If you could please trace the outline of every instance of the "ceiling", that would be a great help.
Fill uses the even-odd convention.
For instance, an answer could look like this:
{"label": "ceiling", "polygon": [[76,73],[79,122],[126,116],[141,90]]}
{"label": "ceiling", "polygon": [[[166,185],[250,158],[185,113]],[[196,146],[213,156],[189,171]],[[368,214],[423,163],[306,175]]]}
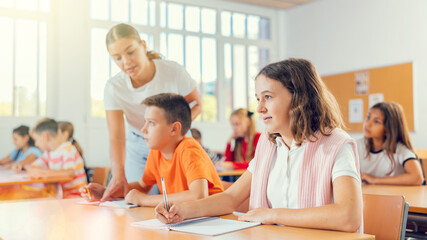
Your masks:
{"label": "ceiling", "polygon": [[237,2],[255,5],[267,7],[272,8],[282,9],[286,9],[291,8],[296,6],[314,1],[315,0],[224,0],[226,1]]}

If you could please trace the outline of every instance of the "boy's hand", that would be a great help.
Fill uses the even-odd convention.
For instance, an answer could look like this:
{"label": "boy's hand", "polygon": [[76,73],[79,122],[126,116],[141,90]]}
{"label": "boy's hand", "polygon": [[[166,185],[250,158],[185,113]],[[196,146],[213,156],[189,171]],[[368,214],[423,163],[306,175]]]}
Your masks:
{"label": "boy's hand", "polygon": [[130,190],[132,191],[127,192],[129,193],[125,196],[125,202],[129,204],[129,203],[132,204],[141,205],[139,206],[143,205],[139,203],[141,203],[141,199],[147,196],[147,194],[141,192],[135,189]]}
{"label": "boy's hand", "polygon": [[[89,185],[80,188],[79,191],[82,197],[89,201],[99,201],[102,197],[106,188],[103,186],[99,184],[95,183],[90,183]],[[89,190],[89,193],[86,191]],[[90,193],[90,198],[89,196]]]}
{"label": "boy's hand", "polygon": [[182,221],[186,218],[184,216],[185,210],[185,206],[184,208],[183,203],[179,203],[175,204],[169,201],[170,207],[169,211],[170,212],[166,211],[164,202],[161,202],[156,206],[155,211],[155,215],[158,220],[166,224],[174,224]]}

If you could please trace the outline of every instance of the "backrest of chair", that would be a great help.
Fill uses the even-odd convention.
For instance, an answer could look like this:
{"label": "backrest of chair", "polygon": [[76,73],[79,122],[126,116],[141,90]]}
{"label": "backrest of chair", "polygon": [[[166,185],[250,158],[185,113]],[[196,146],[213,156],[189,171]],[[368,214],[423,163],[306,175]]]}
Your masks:
{"label": "backrest of chair", "polygon": [[417,157],[421,159],[421,163],[424,176],[425,179],[427,179],[427,149],[418,149],[414,152],[416,152]]}
{"label": "backrest of chair", "polygon": [[102,184],[100,185],[106,186],[107,184],[108,177],[109,175],[110,167],[94,167],[93,169],[92,182],[95,183]]}
{"label": "backrest of chair", "polygon": [[379,195],[363,194],[363,206],[364,228],[364,233],[375,235],[375,240],[390,240],[394,239],[396,240],[404,238],[405,234],[407,213],[407,208],[405,204],[405,200],[403,196]]}
{"label": "backrest of chair", "polygon": [[427,149],[416,149],[415,152],[418,158],[427,159]]}

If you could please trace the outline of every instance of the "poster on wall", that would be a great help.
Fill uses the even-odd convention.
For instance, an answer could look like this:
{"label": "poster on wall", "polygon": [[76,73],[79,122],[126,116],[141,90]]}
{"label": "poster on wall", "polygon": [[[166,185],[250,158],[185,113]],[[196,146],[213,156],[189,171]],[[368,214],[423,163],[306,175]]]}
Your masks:
{"label": "poster on wall", "polygon": [[376,104],[384,101],[384,94],[382,93],[378,93],[374,94],[370,94],[369,97],[369,108],[370,108],[374,105]]}
{"label": "poster on wall", "polygon": [[361,99],[353,99],[349,100],[349,122],[352,123],[361,123],[363,120],[363,100]]}
{"label": "poster on wall", "polygon": [[368,93],[369,91],[369,72],[359,72],[355,73],[355,94],[358,95],[363,95]]}

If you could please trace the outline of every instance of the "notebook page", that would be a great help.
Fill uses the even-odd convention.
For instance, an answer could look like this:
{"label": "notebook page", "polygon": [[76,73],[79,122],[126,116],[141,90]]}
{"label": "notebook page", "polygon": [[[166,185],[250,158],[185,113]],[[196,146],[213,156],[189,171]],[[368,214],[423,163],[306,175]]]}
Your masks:
{"label": "notebook page", "polygon": [[123,208],[127,209],[135,207],[138,207],[138,205],[132,204],[127,204],[126,205],[125,200],[117,200],[113,201],[105,201],[107,202],[94,201],[88,202],[90,201],[81,201],[76,203],[76,204],[87,205],[95,205],[107,207],[116,207]]}
{"label": "notebook page", "polygon": [[243,229],[260,225],[260,222],[244,222],[233,220],[223,219],[216,217],[202,217],[200,218],[188,219],[176,224],[162,224],[159,220],[155,219],[147,220],[133,223],[130,225],[145,228],[165,230],[171,230],[189,233],[214,236]]}
{"label": "notebook page", "polygon": [[170,230],[170,228],[174,226],[178,226],[184,224],[190,223],[204,219],[209,219],[206,217],[201,217],[197,218],[187,219],[183,221],[176,224],[165,224],[160,221],[157,219],[153,219],[136,222],[135,222],[130,225],[144,228],[161,229],[166,230]]}
{"label": "notebook page", "polygon": [[213,236],[244,229],[260,225],[260,222],[245,222],[233,220],[226,219],[222,219],[217,217],[212,217],[207,220],[199,221],[195,221],[194,223],[182,224],[174,226],[171,226],[171,229],[177,231],[198,234],[205,235],[209,235]]}
{"label": "notebook page", "polygon": [[114,207],[124,208],[127,209],[135,207],[138,207],[138,205],[132,204],[128,204],[124,201],[126,200],[117,200],[115,201],[111,201],[101,202],[99,205],[99,206]]}

